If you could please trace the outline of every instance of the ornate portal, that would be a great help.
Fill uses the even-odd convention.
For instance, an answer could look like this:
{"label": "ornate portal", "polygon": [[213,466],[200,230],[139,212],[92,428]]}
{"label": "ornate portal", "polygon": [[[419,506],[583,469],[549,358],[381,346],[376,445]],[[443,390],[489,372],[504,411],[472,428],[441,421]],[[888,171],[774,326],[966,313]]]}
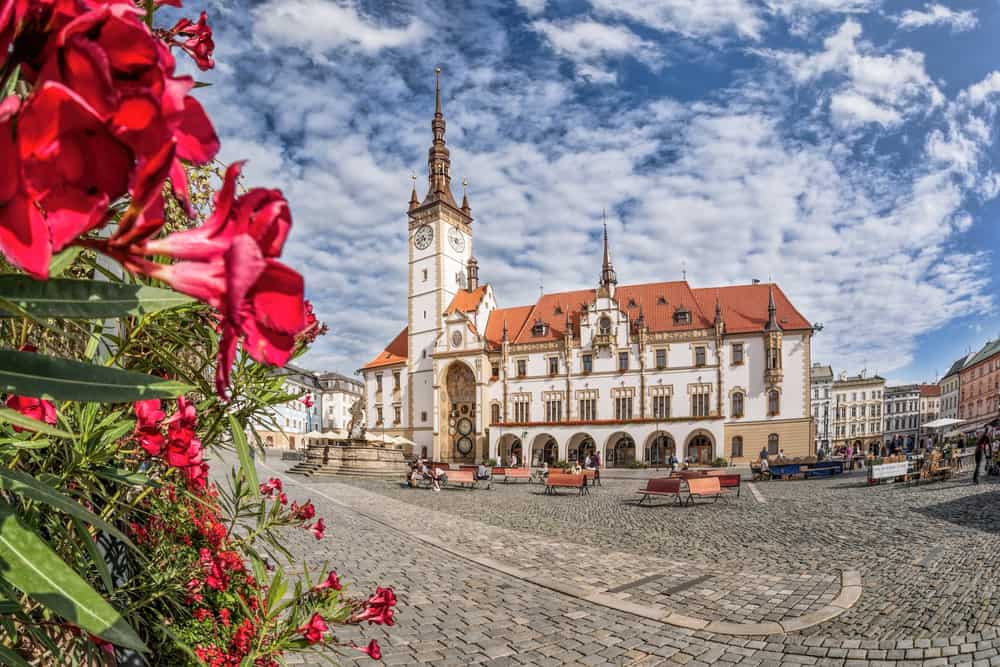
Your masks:
{"label": "ornate portal", "polygon": [[461,363],[455,363],[448,369],[445,386],[447,393],[448,421],[448,439],[452,446],[452,455],[455,459],[472,461],[475,457],[474,445],[475,431],[475,410],[476,390],[475,375],[469,367]]}

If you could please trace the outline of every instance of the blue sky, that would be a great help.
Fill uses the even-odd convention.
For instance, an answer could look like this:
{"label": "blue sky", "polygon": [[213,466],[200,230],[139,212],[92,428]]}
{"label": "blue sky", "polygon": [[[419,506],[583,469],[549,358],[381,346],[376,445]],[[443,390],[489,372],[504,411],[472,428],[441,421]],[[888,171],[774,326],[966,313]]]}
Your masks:
{"label": "blue sky", "polygon": [[282,188],[291,202],[295,225],[284,257],[307,277],[307,294],[332,330],[303,361],[313,368],[352,372],[375,354],[406,324],[406,205],[414,170],[423,195],[433,102],[433,68],[441,66],[456,195],[467,176],[481,279],[493,283],[501,306],[531,303],[538,293],[593,285],[601,265],[597,233],[606,207],[616,267],[623,283],[678,279],[684,269],[695,287],[744,282],[773,275],[808,319],[825,325],[814,339],[813,358],[853,372],[864,366],[895,381],[931,381],[957,357],[1000,333],[997,307],[1000,173],[996,118],[1000,103],[1000,54],[990,40],[1000,33],[1000,2],[986,1],[899,2],[887,0],[623,0],[455,2],[276,0],[254,3],[219,0],[186,5],[186,13],[206,9],[217,34],[217,68],[197,77],[214,85],[199,92],[223,138],[223,160],[248,158],[248,184]]}

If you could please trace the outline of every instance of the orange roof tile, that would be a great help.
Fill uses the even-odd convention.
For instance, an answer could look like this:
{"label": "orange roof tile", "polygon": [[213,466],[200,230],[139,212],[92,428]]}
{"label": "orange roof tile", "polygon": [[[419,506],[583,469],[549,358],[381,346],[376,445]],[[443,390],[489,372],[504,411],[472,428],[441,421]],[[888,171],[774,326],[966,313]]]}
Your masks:
{"label": "orange roof tile", "polygon": [[921,397],[937,397],[941,395],[941,390],[940,386],[936,385],[928,384],[921,384],[920,387],[920,393]]}
{"label": "orange roof tile", "polygon": [[477,310],[486,292],[486,285],[484,284],[471,291],[463,289],[459,290],[446,310],[444,314],[449,315],[457,311],[468,312]]}
{"label": "orange roof tile", "polygon": [[490,344],[497,345],[501,342],[504,323],[506,321],[508,329],[508,337],[512,342],[516,334],[520,331],[534,306],[522,306],[509,308],[497,308],[492,311],[487,322],[485,337]]}
{"label": "orange roof tile", "polygon": [[408,355],[408,328],[404,328],[389,344],[384,350],[371,361],[362,367],[362,370],[366,370],[384,366],[392,365],[406,362]]}
{"label": "orange roof tile", "polygon": [[[693,291],[703,310],[710,319],[714,319],[715,302],[717,295],[720,302],[726,333],[745,333],[762,331],[768,320],[768,302],[769,284],[727,286],[716,288],[700,288]],[[783,330],[797,330],[808,329],[812,326],[791,303],[780,287],[774,284],[774,292],[777,320]]]}

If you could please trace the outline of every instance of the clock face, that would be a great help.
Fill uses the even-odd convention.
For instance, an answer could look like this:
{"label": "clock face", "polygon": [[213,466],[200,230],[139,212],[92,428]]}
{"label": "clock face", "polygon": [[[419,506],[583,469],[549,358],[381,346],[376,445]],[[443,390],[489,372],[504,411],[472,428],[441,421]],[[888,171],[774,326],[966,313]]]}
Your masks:
{"label": "clock face", "polygon": [[448,233],[448,240],[453,249],[457,252],[462,252],[465,248],[465,239],[463,234],[458,229],[451,227]]}
{"label": "clock face", "polygon": [[462,437],[464,438],[460,438],[456,444],[459,453],[465,456],[469,455],[473,449],[473,444],[471,439],[467,437]]}
{"label": "clock face", "polygon": [[428,225],[423,225],[417,229],[414,235],[413,240],[415,247],[420,250],[423,250],[429,247],[433,239],[433,229]]}
{"label": "clock face", "polygon": [[458,433],[463,436],[467,436],[471,433],[473,429],[473,425],[471,420],[467,418],[461,418],[458,422],[457,427]]}

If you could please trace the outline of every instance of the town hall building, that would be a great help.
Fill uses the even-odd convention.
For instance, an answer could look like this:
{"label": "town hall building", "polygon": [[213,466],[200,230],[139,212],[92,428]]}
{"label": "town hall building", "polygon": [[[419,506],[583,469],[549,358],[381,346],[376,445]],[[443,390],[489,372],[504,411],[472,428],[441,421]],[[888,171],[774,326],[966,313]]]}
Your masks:
{"label": "town hall building", "polygon": [[810,401],[810,344],[814,329],[775,283],[693,288],[684,280],[620,286],[605,226],[597,284],[577,290],[541,295],[534,304],[500,308],[492,285],[480,281],[478,263],[473,254],[474,223],[467,196],[458,204],[451,190],[450,161],[438,82],[428,162],[429,188],[422,200],[413,189],[408,211],[409,255],[407,326],[363,369],[369,430],[412,439],[417,454],[438,461],[471,463],[498,457],[531,463],[581,460],[598,451],[605,466],[667,463],[671,455],[705,464],[719,458],[744,463],[765,449],[791,457],[814,454]]}

